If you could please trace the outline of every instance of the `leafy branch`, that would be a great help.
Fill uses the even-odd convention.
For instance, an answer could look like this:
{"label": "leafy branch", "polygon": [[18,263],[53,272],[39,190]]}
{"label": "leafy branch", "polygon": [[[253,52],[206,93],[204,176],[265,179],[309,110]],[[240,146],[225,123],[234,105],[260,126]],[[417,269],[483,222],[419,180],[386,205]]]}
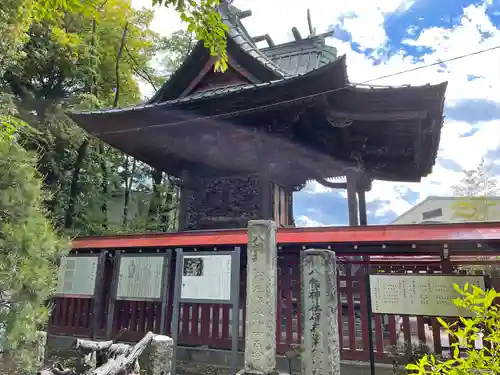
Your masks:
{"label": "leafy branch", "polygon": [[228,64],[228,60],[226,48],[227,46],[226,33],[228,30],[227,26],[223,23],[221,16],[216,7],[220,4],[220,0],[153,0],[153,5],[166,6],[166,7],[173,6],[179,14],[182,20],[188,24],[187,33],[194,33],[198,40],[203,40],[205,47],[210,51],[210,55],[218,58],[215,64],[214,70],[224,72],[227,68]]}

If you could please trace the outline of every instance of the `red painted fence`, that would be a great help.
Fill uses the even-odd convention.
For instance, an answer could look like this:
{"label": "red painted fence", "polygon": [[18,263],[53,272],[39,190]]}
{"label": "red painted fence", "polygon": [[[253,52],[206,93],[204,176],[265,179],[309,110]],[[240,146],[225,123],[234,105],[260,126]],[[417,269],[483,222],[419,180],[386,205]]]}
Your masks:
{"label": "red painted fence", "polygon": [[[500,224],[494,224],[449,225],[348,228],[287,229],[278,231],[278,256],[277,350],[281,354],[300,342],[302,333],[300,301],[300,280],[299,253],[306,248],[331,248],[337,252],[339,315],[339,333],[342,344],[342,359],[368,361],[368,328],[364,279],[367,273],[385,272],[392,273],[457,273],[463,265],[500,263],[500,230]],[[226,250],[246,244],[246,231],[207,232],[106,237],[79,239],[74,242],[75,251],[84,252],[108,251],[102,291],[103,306],[97,317],[98,337],[105,338],[108,302],[115,249],[130,252],[155,252],[182,247],[186,251]],[[375,356],[377,361],[388,361],[387,348],[400,342],[421,341],[440,353],[449,349],[449,339],[440,329],[436,317],[418,317],[375,314],[373,318]],[[223,305],[181,304],[179,331],[179,343],[183,345],[230,349],[231,343],[230,307]],[[161,307],[159,302],[117,301],[113,321],[113,333],[127,327],[124,340],[137,340],[148,331],[160,332]],[[48,331],[55,334],[89,337],[91,333],[93,299],[57,298]],[[240,298],[240,349],[244,348],[246,281],[246,255],[243,248],[242,255]],[[166,313],[167,330],[169,334],[172,312],[172,300]]]}

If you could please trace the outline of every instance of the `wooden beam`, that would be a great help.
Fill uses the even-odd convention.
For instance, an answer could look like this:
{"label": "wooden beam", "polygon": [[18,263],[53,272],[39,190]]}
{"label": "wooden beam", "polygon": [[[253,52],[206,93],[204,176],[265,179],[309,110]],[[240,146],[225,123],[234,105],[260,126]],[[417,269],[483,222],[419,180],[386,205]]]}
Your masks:
{"label": "wooden beam", "polygon": [[356,191],[356,171],[352,170],[346,170],[347,186],[348,208],[349,226],[359,226],[358,217],[358,205]]}
{"label": "wooden beam", "polygon": [[358,191],[358,195],[359,211],[359,221],[361,226],[367,225],[367,214],[366,201],[365,192],[363,191]]}
{"label": "wooden beam", "polygon": [[327,119],[345,119],[357,121],[401,121],[406,120],[425,119],[427,116],[427,111],[402,111],[380,112],[366,112],[344,111],[340,111],[332,109],[326,109]]}
{"label": "wooden beam", "polygon": [[347,183],[345,182],[330,182],[323,178],[319,178],[315,180],[321,185],[328,188],[337,189],[347,189]]}
{"label": "wooden beam", "polygon": [[268,44],[269,47],[275,46],[275,44],[269,34],[263,34],[265,35],[260,35],[252,38],[252,40],[254,43],[258,43],[264,41]]}
{"label": "wooden beam", "polygon": [[256,78],[244,68],[230,55],[228,55],[228,60],[229,66],[230,66],[236,70],[243,78],[247,79],[250,83],[256,84],[261,82]]}
{"label": "wooden beam", "polygon": [[193,81],[190,82],[188,86],[183,92],[180,96],[180,98],[182,98],[190,94],[198,84],[208,72],[211,68],[212,70],[217,59],[215,57],[211,56],[205,64],[201,71],[198,74]]}

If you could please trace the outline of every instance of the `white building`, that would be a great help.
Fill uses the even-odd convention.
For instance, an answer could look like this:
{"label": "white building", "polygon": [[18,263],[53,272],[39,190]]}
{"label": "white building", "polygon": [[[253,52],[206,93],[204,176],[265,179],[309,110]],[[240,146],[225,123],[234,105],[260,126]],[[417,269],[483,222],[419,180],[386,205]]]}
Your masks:
{"label": "white building", "polygon": [[[438,223],[454,223],[472,221],[456,215],[456,210],[455,205],[459,199],[463,199],[463,197],[448,197],[430,196],[425,199],[394,220],[392,224],[403,224]],[[488,209],[487,221],[500,221],[500,197],[487,197]]]}

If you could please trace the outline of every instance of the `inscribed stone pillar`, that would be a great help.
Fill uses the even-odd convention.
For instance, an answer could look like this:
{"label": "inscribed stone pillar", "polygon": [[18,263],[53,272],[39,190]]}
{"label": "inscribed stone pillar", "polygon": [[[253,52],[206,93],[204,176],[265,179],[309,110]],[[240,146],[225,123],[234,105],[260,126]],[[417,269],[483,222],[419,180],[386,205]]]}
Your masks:
{"label": "inscribed stone pillar", "polygon": [[244,374],[261,374],[265,375],[275,373],[276,361],[276,317],[277,295],[277,260],[276,237],[276,223],[268,220],[256,220],[249,222],[248,229],[247,276],[246,325]]}
{"label": "inscribed stone pillar", "polygon": [[37,335],[36,348],[37,363],[41,368],[44,364],[45,360],[45,353],[47,342],[47,333],[44,331],[37,331],[36,334]]}
{"label": "inscribed stone pillar", "polygon": [[335,252],[327,250],[308,249],[301,253],[301,281],[303,328],[302,343],[303,347],[302,364],[302,375],[338,375],[340,371],[340,349],[338,329],[338,307]]}
{"label": "inscribed stone pillar", "polygon": [[153,338],[149,347],[145,353],[143,365],[146,375],[169,375],[171,372],[173,349],[174,342],[172,338],[162,335],[158,335]]}

